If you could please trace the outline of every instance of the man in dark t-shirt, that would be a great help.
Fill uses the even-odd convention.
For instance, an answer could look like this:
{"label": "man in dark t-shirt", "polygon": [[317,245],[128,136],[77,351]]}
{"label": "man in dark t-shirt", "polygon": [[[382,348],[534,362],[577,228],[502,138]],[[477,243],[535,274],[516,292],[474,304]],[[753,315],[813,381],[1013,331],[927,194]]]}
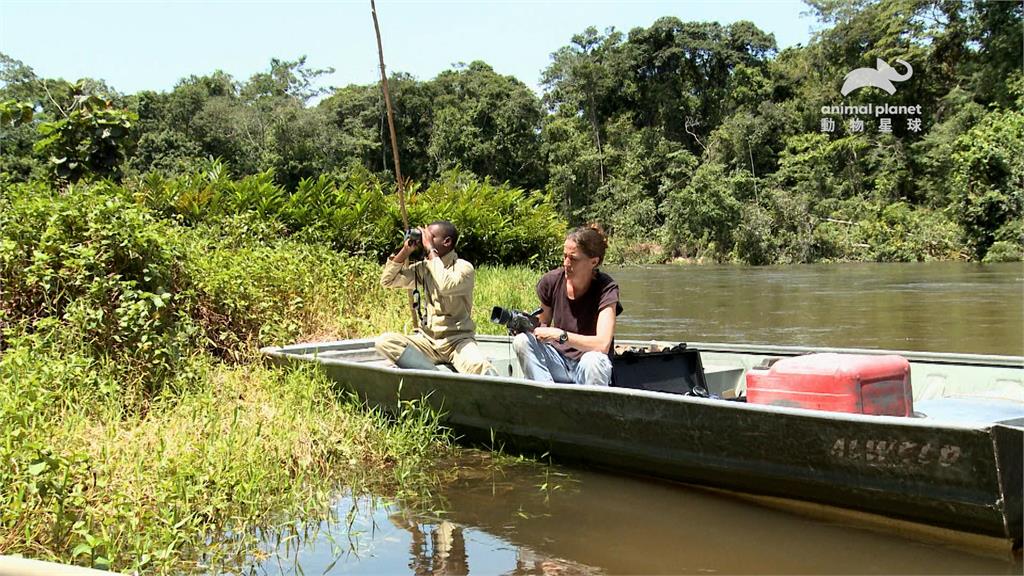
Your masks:
{"label": "man in dark t-shirt", "polygon": [[602,385],[609,386],[611,379],[611,363],[609,355],[613,340],[616,317],[623,310],[619,301],[619,287],[611,277],[597,269],[603,258],[608,242],[599,228],[590,226],[579,228],[570,233],[564,242],[563,266],[545,274],[537,284],[536,291],[542,306],[541,325],[532,332],[517,335],[513,342],[521,368],[527,378],[540,381]]}

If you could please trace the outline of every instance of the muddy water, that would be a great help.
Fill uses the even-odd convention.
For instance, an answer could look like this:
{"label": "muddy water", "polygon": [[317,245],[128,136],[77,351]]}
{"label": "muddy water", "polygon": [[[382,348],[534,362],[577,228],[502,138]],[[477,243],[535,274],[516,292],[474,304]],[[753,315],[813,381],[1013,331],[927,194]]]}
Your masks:
{"label": "muddy water", "polygon": [[334,508],[337,521],[321,525],[320,532],[279,547],[254,572],[263,574],[692,574],[1019,574],[1023,568],[1005,551],[953,533],[922,533],[879,526],[837,514],[821,517],[763,506],[727,493],[710,492],[688,486],[577,469],[522,465],[494,465],[484,453],[469,453],[458,478],[438,490],[431,505],[410,506],[370,499],[339,498]]}
{"label": "muddy water", "polygon": [[[254,573],[347,574],[1022,574],[1022,564],[994,542],[962,534],[933,532],[914,525],[882,526],[822,509],[795,511],[770,507],[731,495],[680,485],[575,468],[495,464],[486,454],[469,451],[456,479],[434,488],[435,499],[417,506],[368,498],[340,497],[334,506],[335,521],[322,523],[316,533],[267,549],[271,556],[252,567]],[[620,282],[625,310],[617,334],[624,338],[841,346],[1017,355],[1024,353],[1024,268],[1019,264],[988,266],[942,263],[767,267],[651,267],[608,270]]]}

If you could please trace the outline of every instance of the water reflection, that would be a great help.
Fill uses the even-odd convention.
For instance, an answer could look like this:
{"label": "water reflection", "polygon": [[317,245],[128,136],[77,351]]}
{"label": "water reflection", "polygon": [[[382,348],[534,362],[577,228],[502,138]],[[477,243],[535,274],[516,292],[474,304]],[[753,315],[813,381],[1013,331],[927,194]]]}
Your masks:
{"label": "water reflection", "polygon": [[[462,575],[470,573],[465,534],[470,534],[471,541],[483,543],[488,539],[477,537],[475,529],[456,524],[447,520],[432,521],[410,515],[407,509],[390,515],[389,519],[393,525],[404,529],[410,534],[409,565],[410,573],[419,576]],[[509,576],[544,575],[560,575],[565,576],[602,574],[599,569],[537,552],[526,546],[514,546],[499,539],[500,543],[496,549],[485,549],[480,555],[490,555],[508,546],[514,553],[514,564],[508,571],[499,572]],[[474,555],[474,566],[486,559]],[[483,573],[478,567],[473,573]],[[497,554],[499,559],[505,555]],[[506,555],[503,560],[509,561]]]}
{"label": "water reflection", "polygon": [[346,513],[354,508],[364,515],[358,522],[374,524],[374,529],[348,541],[344,547],[328,532],[332,527],[324,524],[301,541],[291,540],[266,551],[264,559],[249,568],[245,573],[255,575],[286,574],[407,574],[421,576],[484,574],[501,574],[511,576],[543,575],[548,576],[598,575],[605,573],[597,568],[535,551],[526,546],[512,544],[478,529],[428,517],[409,517],[408,512],[395,504],[372,499],[341,498],[336,505],[339,512]]}
{"label": "water reflection", "polygon": [[390,515],[389,519],[393,525],[405,529],[410,535],[410,568],[412,573],[418,576],[449,574],[468,574],[468,562],[463,528],[446,520],[442,520],[433,524],[422,524],[402,511]]}
{"label": "water reflection", "polygon": [[[337,518],[348,520],[322,526],[322,532],[336,535],[333,540],[320,534],[289,546],[282,562],[277,550],[254,571],[259,574],[492,574],[527,575],[728,573],[743,574],[1020,574],[1021,568],[1006,551],[974,548],[969,543],[867,526],[849,519],[826,521],[751,504],[726,495],[675,484],[580,470],[527,466],[493,466],[486,454],[470,452],[457,478],[439,487],[428,505],[342,497],[335,507]],[[336,534],[354,534],[347,547],[338,545]]]}

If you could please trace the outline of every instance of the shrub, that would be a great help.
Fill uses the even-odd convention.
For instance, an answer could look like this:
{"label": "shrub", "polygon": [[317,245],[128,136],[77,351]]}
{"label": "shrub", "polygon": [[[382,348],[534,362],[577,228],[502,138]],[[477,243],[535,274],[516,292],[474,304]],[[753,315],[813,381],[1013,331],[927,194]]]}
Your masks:
{"label": "shrub", "polygon": [[547,195],[532,193],[505,184],[496,185],[485,179],[481,181],[469,174],[452,171],[445,174],[416,199],[415,220],[426,223],[434,219],[447,219],[456,224],[460,233],[458,253],[475,264],[517,264],[535,267],[546,267],[558,261],[567,226],[556,211],[553,200]]}
{"label": "shrub", "polygon": [[844,259],[865,261],[900,262],[958,259],[960,228],[943,213],[945,212],[913,207],[901,202],[886,204],[850,199],[838,204],[831,220],[820,223],[815,231],[816,237],[821,244],[826,237],[833,250]]}
{"label": "shrub", "polygon": [[1002,111],[996,110],[985,116],[977,125],[957,139],[953,156],[953,179],[950,211],[963,228],[966,241],[977,259],[984,258],[988,249],[997,240],[996,233],[1001,227],[1024,216],[1024,113],[1017,111]]}
{"label": "shrub", "polygon": [[608,250],[605,259],[605,263],[618,265],[649,264],[656,264],[665,263],[667,256],[663,248],[658,242],[632,242],[619,236],[610,237]]}
{"label": "shrub", "polygon": [[57,181],[74,183],[83,178],[103,177],[120,178],[122,165],[129,149],[133,146],[131,130],[137,116],[134,112],[116,107],[113,100],[88,93],[85,83],[81,82],[66,87],[74,98],[64,117],[52,122],[43,122],[37,127],[41,138],[34,145],[35,150],[49,157]]}
{"label": "shrub", "polygon": [[[263,221],[280,227],[282,235],[294,235],[305,241],[329,243],[336,250],[352,255],[362,255],[381,261],[401,242],[402,223],[399,199],[385,184],[365,170],[356,170],[341,178],[324,176],[302,180],[291,194],[275,184],[272,173],[267,172],[235,180],[230,180],[222,164],[213,161],[207,170],[171,179],[152,174],[140,181],[138,195],[141,202],[154,210],[191,226],[232,215],[255,214]],[[414,183],[407,189],[407,210],[411,225],[424,225],[436,219],[452,220],[460,231],[459,254],[476,263],[518,262],[537,265],[554,263],[565,232],[565,223],[558,215],[549,196],[480,180],[466,172],[450,171],[425,188]]]}
{"label": "shrub", "polygon": [[43,318],[58,322],[98,354],[115,354],[152,376],[153,383],[172,371],[190,343],[191,330],[182,305],[180,258],[173,227],[160,223],[146,210],[133,205],[120,188],[106,183],[93,186],[72,186],[62,195],[38,185],[19,185],[4,190],[7,204],[0,213],[0,275],[4,280],[4,289],[0,293],[0,320],[10,327],[16,324],[34,332]]}
{"label": "shrub", "polygon": [[989,249],[983,261],[985,263],[1018,262],[1024,259],[1024,250],[1017,244],[1005,241],[996,241]]}
{"label": "shrub", "polygon": [[705,163],[697,169],[692,180],[681,190],[670,192],[662,208],[665,218],[665,231],[669,246],[673,252],[687,254],[706,248],[711,250],[718,259],[723,259],[731,251],[733,244],[733,233],[741,215],[741,203],[736,199],[735,190],[736,178],[728,177],[722,164]]}
{"label": "shrub", "polygon": [[756,204],[748,204],[743,206],[742,215],[742,221],[736,232],[736,252],[738,257],[745,262],[754,265],[764,265],[776,263],[780,257],[782,248],[781,243],[782,239],[775,232],[772,215],[764,208]]}
{"label": "shrub", "polygon": [[220,357],[237,360],[249,357],[260,346],[288,343],[295,340],[351,337],[366,331],[365,323],[372,322],[386,296],[378,283],[379,267],[371,261],[343,256],[325,246],[278,239],[267,242],[249,238],[211,238],[194,231],[189,236],[183,268],[190,281],[190,310],[213,352]]}

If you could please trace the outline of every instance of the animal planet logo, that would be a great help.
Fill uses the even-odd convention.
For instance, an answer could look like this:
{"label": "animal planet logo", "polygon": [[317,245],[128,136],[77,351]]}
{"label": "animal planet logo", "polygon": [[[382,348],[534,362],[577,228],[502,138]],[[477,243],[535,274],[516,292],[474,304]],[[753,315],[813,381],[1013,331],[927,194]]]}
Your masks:
{"label": "animal planet logo", "polygon": [[908,80],[913,74],[913,67],[907,62],[898,58],[896,62],[905,66],[906,72],[902,74],[879,57],[876,61],[876,68],[863,67],[850,71],[844,78],[844,83],[841,89],[841,94],[845,96],[858,89],[866,87],[875,87],[883,90],[891,95],[897,92],[893,82],[902,82]]}

